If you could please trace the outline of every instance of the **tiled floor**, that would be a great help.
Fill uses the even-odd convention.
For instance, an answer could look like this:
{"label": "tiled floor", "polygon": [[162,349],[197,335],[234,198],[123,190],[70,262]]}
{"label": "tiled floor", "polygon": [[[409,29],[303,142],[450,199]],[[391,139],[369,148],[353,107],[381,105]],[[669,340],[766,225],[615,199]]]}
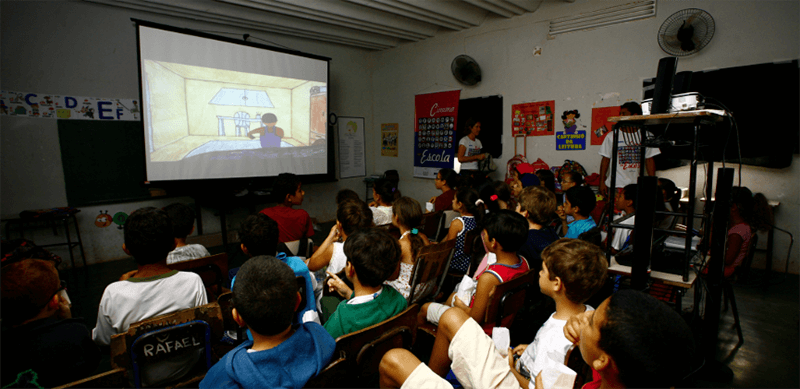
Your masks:
{"label": "tiled floor", "polygon": [[[707,380],[697,380],[696,385],[700,387],[735,387],[739,388],[754,387],[795,388],[800,387],[800,314],[800,281],[796,275],[784,277],[773,273],[770,286],[739,284],[734,286],[744,334],[744,343],[737,346],[738,340],[730,310],[724,312],[720,324],[719,340],[717,360],[730,367],[734,374],[732,381],[722,382]],[[68,281],[74,316],[84,318],[88,327],[92,328],[96,320],[97,308],[104,288],[123,273],[136,268],[133,259],[124,260],[92,265],[85,269],[81,268],[63,272],[62,277]],[[230,267],[240,266],[246,259],[236,245],[229,245]],[[331,227],[331,223],[324,223],[314,238],[318,245]],[[111,367],[106,357],[97,372],[106,371]],[[209,248],[212,254],[222,252],[222,247]]]}

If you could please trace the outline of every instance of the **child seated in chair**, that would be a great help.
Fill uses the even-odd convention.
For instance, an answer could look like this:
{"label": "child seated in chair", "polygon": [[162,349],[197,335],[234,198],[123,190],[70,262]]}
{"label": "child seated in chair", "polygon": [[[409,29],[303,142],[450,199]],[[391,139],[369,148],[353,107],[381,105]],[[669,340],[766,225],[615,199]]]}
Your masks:
{"label": "child seated in chair", "polygon": [[496,263],[490,265],[482,272],[476,275],[477,285],[471,297],[464,301],[456,295],[458,288],[446,299],[446,304],[432,303],[427,303],[422,306],[417,321],[423,324],[425,320],[438,325],[441,315],[452,306],[464,311],[478,323],[483,326],[487,334],[491,334],[495,323],[484,325],[484,318],[490,299],[490,294],[494,287],[506,281],[513,279],[530,270],[528,262],[517,254],[517,250],[525,243],[527,237],[528,225],[524,217],[514,212],[507,210],[500,210],[488,215],[485,221],[485,227],[481,234],[484,245],[489,253],[494,253],[497,259]]}
{"label": "child seated in chair", "polygon": [[335,350],[335,341],[318,323],[310,322],[293,325],[293,319],[301,301],[293,271],[288,265],[273,257],[258,256],[248,260],[242,267],[238,275],[238,280],[233,287],[233,318],[238,324],[249,328],[253,338],[241,344],[226,354],[208,371],[199,388],[300,388],[327,366]]}
{"label": "child seated in chair", "polygon": [[278,223],[279,229],[279,242],[283,243],[296,241],[305,238],[309,238],[314,235],[314,229],[309,215],[305,210],[292,208],[296,206],[302,205],[305,193],[302,189],[300,179],[295,175],[291,173],[282,173],[277,178],[274,184],[272,193],[279,205],[263,209],[260,213],[270,217]]}
{"label": "child seated in chair", "polygon": [[21,387],[25,384],[19,381],[20,373],[31,370],[38,376],[36,382],[42,387],[53,387],[90,376],[98,365],[100,358],[100,350],[92,341],[90,332],[81,319],[72,319],[70,308],[57,272],[51,261],[28,258],[3,266],[0,287],[3,326],[2,333],[2,387]]}
{"label": "child seated in chair", "polygon": [[[241,224],[239,234],[242,251],[251,258],[257,256],[276,256],[279,232],[278,224],[274,220],[263,214],[249,215]],[[304,309],[299,310],[295,322],[314,321],[319,322],[314,291],[315,282],[306,265],[299,257],[289,256],[285,253],[278,253],[277,258],[288,265],[294,273],[295,277],[303,277],[305,281],[305,289],[306,305]],[[237,278],[244,267],[240,267],[231,280],[231,290]]]}
{"label": "child seated in chair", "polygon": [[335,311],[325,323],[325,329],[335,338],[342,336],[379,323],[400,313],[407,307],[406,299],[393,288],[382,284],[396,271],[401,255],[401,249],[398,241],[384,231],[373,228],[359,231],[350,236],[344,246],[344,252],[347,258],[345,273],[354,286],[352,293],[340,278],[331,273],[329,283],[348,300],[340,303]]}
{"label": "child seated in chair", "polygon": [[[564,335],[579,345],[583,359],[594,371],[595,380],[583,388],[668,387],[678,384],[688,372],[694,349],[692,332],[680,316],[665,304],[646,294],[630,290],[622,290],[609,297],[594,311],[587,311],[570,319],[564,329]],[[514,356],[509,348],[508,359],[500,355],[490,337],[482,333],[480,326],[463,311],[451,309],[442,316],[432,354],[427,366],[406,349],[393,349],[386,353],[380,363],[380,387],[407,388],[449,388],[453,386],[443,378],[451,368],[459,382],[466,388],[519,388],[520,384],[513,374]],[[536,376],[535,388],[544,388],[542,374]]]}
{"label": "child seated in chair", "polygon": [[541,270],[541,264],[542,260],[541,253],[547,246],[559,239],[558,235],[547,225],[551,222],[551,217],[556,211],[557,206],[555,196],[544,188],[540,186],[534,186],[523,189],[518,198],[519,200],[515,211],[526,218],[528,226],[527,240],[519,249],[518,254],[526,259],[530,264],[532,269]]}
{"label": "child seated in chair", "polygon": [[[590,215],[596,205],[596,197],[594,193],[590,188],[583,186],[575,186],[566,191],[565,196],[564,204],[558,207],[557,213],[562,220],[562,230],[565,238],[572,238],[576,239],[583,233],[588,231],[597,225]],[[567,216],[571,216],[575,219],[570,223],[566,221]]]}
{"label": "child seated in chair", "polygon": [[531,345],[518,345],[512,352],[520,356],[519,368],[512,371],[522,387],[528,386],[532,378],[537,376],[551,359],[563,364],[566,360],[567,354],[573,344],[565,337],[563,329],[569,319],[584,312],[593,310],[593,308],[583,303],[602,288],[606,280],[608,264],[606,259],[599,247],[581,240],[564,238],[550,245],[542,253],[542,268],[539,274],[539,286],[542,293],[555,301],[556,310],[538,331]]}
{"label": "child seated in chair", "polygon": [[168,268],[166,264],[167,255],[175,248],[172,225],[166,212],[150,207],[135,210],[125,222],[123,251],[134,257],[137,264],[137,270],[125,274],[121,280],[110,284],[105,288],[99,305],[96,326],[92,332],[92,338],[98,345],[109,345],[112,335],[127,331],[131,324],[152,317],[206,304],[207,300],[206,290],[199,275],[189,272],[182,272]]}
{"label": "child seated in chair", "polygon": [[176,248],[170,252],[167,258],[167,264],[171,264],[211,256],[208,250],[202,244],[186,244],[186,237],[190,235],[194,232],[195,213],[192,208],[180,203],[174,203],[163,208],[169,217],[173,227],[173,234],[176,244]]}

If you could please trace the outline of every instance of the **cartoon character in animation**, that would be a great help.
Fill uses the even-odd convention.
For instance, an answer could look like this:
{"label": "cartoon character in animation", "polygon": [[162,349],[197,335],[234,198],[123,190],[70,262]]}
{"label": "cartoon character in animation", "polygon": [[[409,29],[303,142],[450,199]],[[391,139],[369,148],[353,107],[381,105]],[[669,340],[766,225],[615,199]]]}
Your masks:
{"label": "cartoon character in animation", "polygon": [[561,116],[565,131],[566,134],[575,134],[577,128],[576,119],[580,118],[580,113],[576,110],[569,110],[564,112]]}
{"label": "cartoon character in animation", "polygon": [[278,120],[275,114],[269,113],[261,115],[261,121],[265,126],[250,131],[247,135],[250,139],[255,139],[254,134],[259,134],[261,146],[262,148],[277,147],[281,147],[281,140],[284,136],[284,130],[281,128],[276,126]]}

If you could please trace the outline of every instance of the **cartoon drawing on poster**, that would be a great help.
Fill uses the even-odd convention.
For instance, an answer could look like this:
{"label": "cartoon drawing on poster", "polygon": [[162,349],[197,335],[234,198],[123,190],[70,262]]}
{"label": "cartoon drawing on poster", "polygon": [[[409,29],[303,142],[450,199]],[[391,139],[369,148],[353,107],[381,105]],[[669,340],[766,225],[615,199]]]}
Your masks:
{"label": "cartoon drawing on poster", "polygon": [[541,136],[554,134],[554,119],[553,115],[554,109],[554,101],[546,101],[544,102],[537,102],[512,105],[512,136],[517,136],[523,134],[527,136]]}
{"label": "cartoon drawing on poster", "polygon": [[381,140],[382,138],[381,155],[383,156],[387,156],[398,157],[398,152],[397,144],[399,129],[399,123],[383,123],[381,126]]}
{"label": "cartoon drawing on poster", "polygon": [[104,211],[101,210],[99,215],[97,216],[95,220],[95,224],[97,227],[104,228],[110,226],[112,223],[112,217],[108,214],[108,210]]}
{"label": "cartoon drawing on poster", "polygon": [[609,117],[619,116],[620,108],[619,106],[612,106],[614,107],[594,108],[592,110],[591,131],[591,145],[602,145],[604,138],[613,128],[613,126],[616,122],[607,121]]}
{"label": "cartoon drawing on poster", "polygon": [[564,128],[563,132],[560,131],[556,133],[556,150],[560,151],[575,150],[586,150],[586,130],[579,130],[580,127],[585,128],[585,125],[580,124],[579,119],[581,115],[578,110],[568,110],[563,112],[561,117]]}
{"label": "cartoon drawing on poster", "polygon": [[26,93],[7,91],[0,91],[0,114],[15,116],[25,116],[35,118],[68,119],[95,120],[131,120],[138,121],[140,111],[137,100],[127,99],[111,99],[88,97],[49,95],[34,93]]}

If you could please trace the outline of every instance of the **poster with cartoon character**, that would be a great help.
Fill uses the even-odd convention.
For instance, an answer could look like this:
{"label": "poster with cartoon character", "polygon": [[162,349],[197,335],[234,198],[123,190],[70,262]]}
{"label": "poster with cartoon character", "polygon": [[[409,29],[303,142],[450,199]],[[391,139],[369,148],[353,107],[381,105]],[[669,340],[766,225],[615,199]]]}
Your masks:
{"label": "poster with cartoon character", "polygon": [[54,95],[35,93],[27,93],[12,91],[0,91],[0,114],[7,115],[32,117],[37,118],[64,119],[91,120],[116,120],[137,121],[141,118],[138,100],[130,99],[115,99],[88,97]]}
{"label": "poster with cartoon character", "polygon": [[564,111],[561,117],[564,131],[556,132],[556,150],[560,151],[577,150],[586,150],[586,131],[580,128],[585,128],[586,126],[581,124],[579,111],[576,109]]}
{"label": "poster with cartoon character", "polygon": [[591,135],[591,145],[602,145],[604,138],[613,128],[613,126],[616,122],[607,121],[609,117],[619,116],[620,110],[620,106],[612,106],[614,107],[592,108]]}
{"label": "poster with cartoon character", "polygon": [[381,126],[381,137],[382,141],[381,150],[381,156],[387,156],[398,157],[398,147],[397,145],[399,129],[399,123],[382,123]]}
{"label": "poster with cartoon character", "polygon": [[537,102],[518,104],[512,105],[512,136],[516,136],[523,134],[530,136],[537,136],[554,135],[554,108],[555,100],[551,101]]}

